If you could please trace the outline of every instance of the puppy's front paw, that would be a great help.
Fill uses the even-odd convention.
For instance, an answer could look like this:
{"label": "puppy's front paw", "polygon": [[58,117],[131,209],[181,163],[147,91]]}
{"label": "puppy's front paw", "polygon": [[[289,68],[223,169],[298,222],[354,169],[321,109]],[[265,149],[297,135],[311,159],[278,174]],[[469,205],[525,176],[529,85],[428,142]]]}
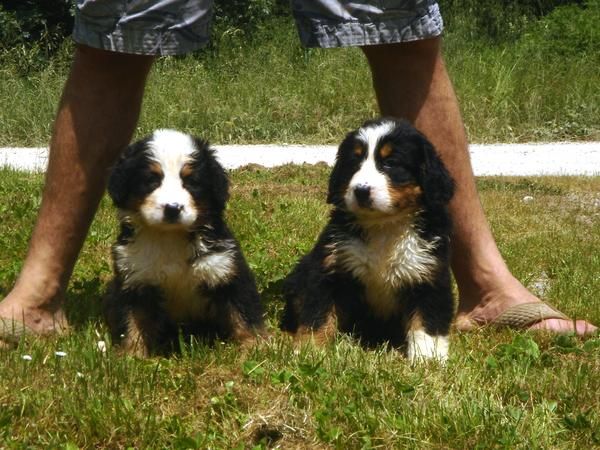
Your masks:
{"label": "puppy's front paw", "polygon": [[407,356],[412,365],[413,364],[433,359],[445,364],[448,357],[448,352],[449,344],[447,336],[432,336],[428,334],[423,330],[410,330],[407,334]]}
{"label": "puppy's front paw", "polygon": [[152,355],[150,349],[144,340],[139,336],[126,335],[120,344],[120,348],[121,352],[127,355],[139,358],[147,358]]}

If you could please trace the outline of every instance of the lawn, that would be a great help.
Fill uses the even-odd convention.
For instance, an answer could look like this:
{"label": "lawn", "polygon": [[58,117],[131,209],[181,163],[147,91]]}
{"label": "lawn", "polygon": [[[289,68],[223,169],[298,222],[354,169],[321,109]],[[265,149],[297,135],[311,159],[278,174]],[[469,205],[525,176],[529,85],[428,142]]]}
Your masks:
{"label": "lawn", "polygon": [[[283,143],[318,144],[337,143],[348,130],[378,113],[366,60],[359,49],[305,49],[300,46],[292,17],[275,17],[248,36],[238,29],[216,28],[214,34],[215,48],[184,57],[159,59],[151,72],[136,137],[140,137],[159,127],[173,128],[204,136],[219,144]],[[575,140],[600,140],[600,35],[597,24],[600,20],[600,0],[590,0],[588,9],[583,10],[577,7],[559,8],[547,16],[521,24],[511,39],[487,39],[485,26],[475,31],[473,18],[459,5],[448,17],[443,49],[448,71],[454,83],[470,141],[476,143]],[[67,40],[58,54],[45,63],[33,63],[35,51],[23,49],[0,52],[0,100],[5,99],[0,110],[0,146],[46,146],[50,139],[52,122],[71,60],[72,44]],[[505,2],[496,2],[497,20],[515,27],[524,17],[504,17]]]}
{"label": "lawn", "polygon": [[[248,167],[231,172],[232,198],[226,215],[255,273],[268,313],[268,322],[275,338],[245,353],[228,342],[211,347],[195,341],[184,346],[181,356],[143,360],[120,356],[110,344],[99,314],[99,302],[111,274],[110,246],[117,234],[115,212],[106,197],[103,201],[76,268],[68,293],[67,312],[73,330],[68,336],[22,341],[16,350],[0,352],[0,447],[5,448],[394,448],[592,448],[600,446],[600,337],[586,339],[489,329],[452,335],[450,360],[444,368],[434,364],[410,367],[400,352],[383,348],[367,351],[344,335],[323,350],[309,346],[297,350],[275,330],[280,309],[280,282],[300,255],[310,248],[325,221],[328,208],[324,201],[328,168],[319,166],[270,168]],[[572,317],[583,317],[600,324],[598,296],[600,289],[600,177],[480,178],[478,179],[483,204],[502,252],[516,275],[528,286]],[[8,291],[18,272],[39,201],[42,175],[0,170],[0,222],[0,296]],[[99,346],[100,340],[108,344],[105,352]]]}

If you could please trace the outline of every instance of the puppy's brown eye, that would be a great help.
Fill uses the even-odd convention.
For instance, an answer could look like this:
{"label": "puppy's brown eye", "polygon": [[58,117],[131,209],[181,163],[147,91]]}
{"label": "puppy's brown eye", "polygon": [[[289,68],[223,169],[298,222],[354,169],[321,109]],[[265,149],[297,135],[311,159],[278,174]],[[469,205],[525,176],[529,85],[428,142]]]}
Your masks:
{"label": "puppy's brown eye", "polygon": [[365,152],[365,148],[362,145],[358,144],[354,146],[353,153],[356,157],[361,157],[363,156]]}
{"label": "puppy's brown eye", "polygon": [[388,158],[392,153],[392,149],[393,150],[390,144],[386,143],[380,148],[379,153],[381,158],[384,159]]}

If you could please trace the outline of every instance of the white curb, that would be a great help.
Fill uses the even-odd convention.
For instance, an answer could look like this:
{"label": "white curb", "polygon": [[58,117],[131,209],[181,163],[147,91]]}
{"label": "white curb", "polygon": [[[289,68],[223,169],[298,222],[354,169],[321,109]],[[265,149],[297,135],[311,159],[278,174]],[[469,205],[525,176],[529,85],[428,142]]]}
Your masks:
{"label": "white curb", "polygon": [[[557,143],[511,144],[470,145],[471,159],[475,175],[480,176],[502,175],[513,176],[558,175],[582,175],[589,176],[600,175],[600,142],[561,142]],[[336,146],[307,146],[270,144],[272,145],[215,145],[218,157],[225,168],[232,169],[251,164],[256,164],[266,167],[272,167],[288,164],[315,164],[321,162],[332,165],[335,159]],[[44,171],[47,163],[47,148],[0,148],[0,167],[6,166],[25,171]]]}

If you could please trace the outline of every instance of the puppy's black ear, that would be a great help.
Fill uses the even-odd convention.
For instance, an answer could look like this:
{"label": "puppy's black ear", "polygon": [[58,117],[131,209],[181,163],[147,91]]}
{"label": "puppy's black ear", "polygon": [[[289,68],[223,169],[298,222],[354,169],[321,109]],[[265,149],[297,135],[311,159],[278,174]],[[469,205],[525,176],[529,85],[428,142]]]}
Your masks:
{"label": "puppy's black ear", "polygon": [[140,163],[138,156],[142,155],[146,149],[150,138],[149,137],[132,144],[125,148],[118,160],[111,170],[108,182],[108,193],[116,207],[124,207],[127,202],[128,195],[131,191],[130,186],[132,178],[132,172]]}
{"label": "puppy's black ear", "polygon": [[422,187],[424,199],[426,203],[432,206],[442,206],[448,204],[454,193],[454,182],[444,165],[434,147],[422,134],[419,138],[421,142],[421,147],[423,151],[423,158],[420,167],[420,183]]}
{"label": "puppy's black ear", "polygon": [[338,183],[340,169],[339,167],[340,165],[339,156],[338,156],[334,165],[331,173],[329,179],[327,198],[326,200],[328,204],[335,204],[339,203],[340,199],[340,195]]}
{"label": "puppy's black ear", "polygon": [[220,210],[224,209],[226,203],[229,198],[229,180],[226,171],[216,158],[215,151],[211,149],[208,142],[198,138],[194,137],[194,142],[197,149],[197,155],[195,158],[194,170],[200,178],[199,180],[209,193],[210,191],[213,208]]}
{"label": "puppy's black ear", "polygon": [[349,179],[347,172],[351,170],[347,155],[352,153],[355,142],[356,130],[347,134],[345,138],[339,146],[336,156],[336,160],[332,169],[329,179],[327,199],[327,204],[339,205],[343,203],[343,198]]}
{"label": "puppy's black ear", "polygon": [[209,162],[211,178],[211,184],[213,188],[213,194],[216,200],[219,204],[224,206],[229,198],[229,180],[224,168],[217,160],[213,150],[209,149],[210,155]]}

